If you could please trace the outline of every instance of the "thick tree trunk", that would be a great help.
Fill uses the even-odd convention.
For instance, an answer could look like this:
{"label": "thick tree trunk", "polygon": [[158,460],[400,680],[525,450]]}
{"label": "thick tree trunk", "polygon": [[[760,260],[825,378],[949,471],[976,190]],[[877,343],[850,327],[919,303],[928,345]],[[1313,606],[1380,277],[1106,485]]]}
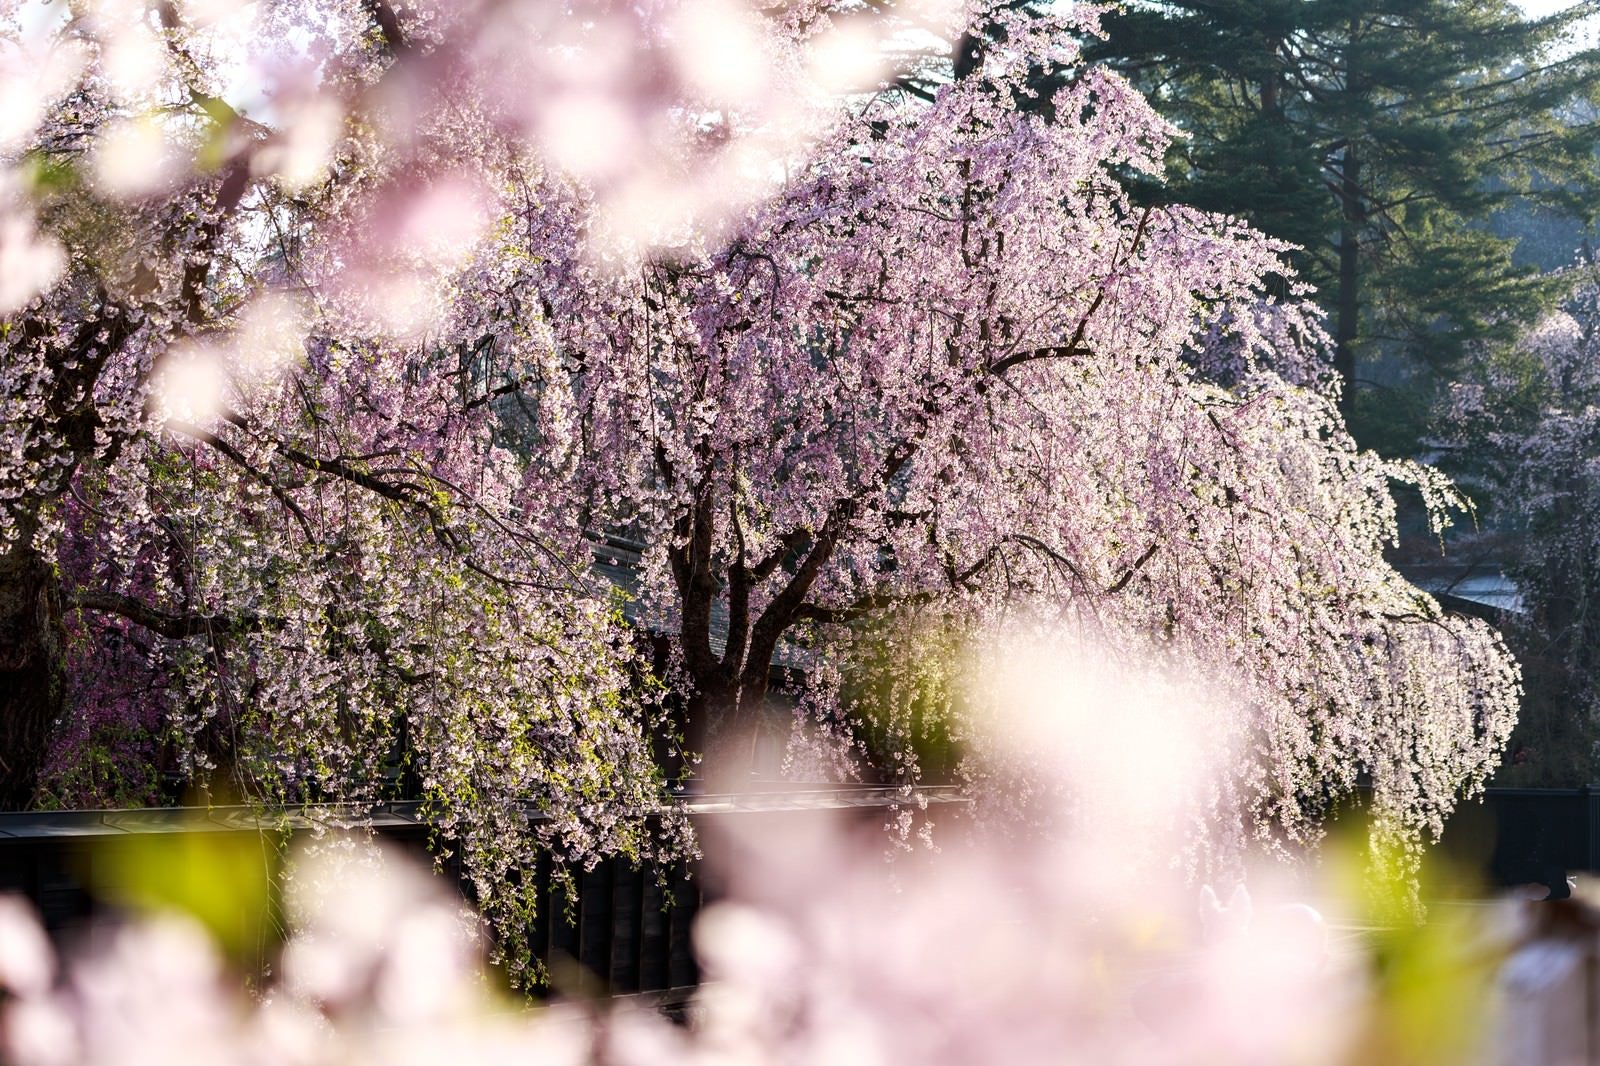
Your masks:
{"label": "thick tree trunk", "polygon": [[748,783],[754,768],[753,731],[758,723],[757,710],[764,704],[768,689],[766,678],[757,679],[750,676],[731,681],[720,675],[696,679],[694,692],[687,701],[685,738],[688,749],[702,757],[694,776],[714,790],[738,790]]}
{"label": "thick tree trunk", "polygon": [[0,558],[0,809],[23,809],[33,801],[52,728],[62,709],[64,688],[59,597],[52,569],[30,549],[17,548]]}
{"label": "thick tree trunk", "polygon": [[703,679],[695,679],[693,689],[687,697],[684,713],[683,732],[684,745],[687,752],[701,757],[701,770],[705,767],[708,744],[713,733],[713,721],[720,707],[724,706],[730,694],[710,687]]}

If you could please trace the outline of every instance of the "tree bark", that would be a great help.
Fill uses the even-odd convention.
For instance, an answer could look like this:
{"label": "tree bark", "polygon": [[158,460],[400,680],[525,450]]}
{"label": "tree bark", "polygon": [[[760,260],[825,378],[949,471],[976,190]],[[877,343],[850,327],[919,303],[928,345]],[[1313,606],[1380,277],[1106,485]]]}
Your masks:
{"label": "tree bark", "polygon": [[1360,296],[1359,291],[1360,272],[1359,256],[1361,213],[1360,160],[1353,145],[1344,151],[1341,179],[1341,196],[1343,204],[1343,222],[1339,234],[1339,264],[1334,364],[1342,384],[1340,403],[1341,412],[1348,424],[1355,408],[1355,345],[1359,329]]}
{"label": "tree bark", "polygon": [[702,756],[694,776],[714,790],[740,791],[748,782],[755,767],[752,730],[759,722],[754,711],[764,704],[769,686],[765,673],[757,678],[752,670],[737,679],[730,679],[719,672],[710,677],[694,679],[694,690],[687,700],[685,741],[688,750]]}
{"label": "tree bark", "polygon": [[0,809],[24,809],[33,801],[54,724],[63,710],[64,686],[59,592],[51,568],[32,549],[18,546],[0,559]]}
{"label": "tree bark", "polygon": [[1281,91],[1283,75],[1279,67],[1282,42],[1277,38],[1269,38],[1266,44],[1268,68],[1260,83],[1260,106],[1263,117],[1282,120]]}
{"label": "tree bark", "polygon": [[[1355,345],[1359,330],[1360,233],[1366,221],[1362,195],[1361,176],[1362,164],[1352,132],[1343,150],[1339,192],[1342,220],[1339,236],[1339,263],[1334,363],[1342,384],[1340,403],[1341,414],[1348,426],[1355,409]],[[1356,63],[1363,30],[1359,16],[1352,13],[1348,26],[1348,36],[1343,54],[1346,97],[1360,101],[1364,92],[1364,78]]]}

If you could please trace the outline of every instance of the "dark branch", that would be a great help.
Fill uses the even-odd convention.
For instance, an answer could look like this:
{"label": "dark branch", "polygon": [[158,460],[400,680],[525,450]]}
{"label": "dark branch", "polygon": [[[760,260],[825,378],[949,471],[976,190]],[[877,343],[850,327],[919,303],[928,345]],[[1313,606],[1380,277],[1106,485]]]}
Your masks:
{"label": "dark branch", "polygon": [[197,426],[174,422],[169,426],[207,445],[226,457],[266,486],[273,495],[296,519],[309,543],[317,541],[309,518],[281,484],[251,464],[239,450],[216,434]]}
{"label": "dark branch", "polygon": [[264,618],[253,615],[203,615],[165,612],[130,596],[107,592],[78,593],[67,599],[68,608],[119,616],[171,639],[179,639],[208,634],[253,632],[281,626],[281,620]]}
{"label": "dark branch", "polygon": [[1111,594],[1118,593],[1124,589],[1138,572],[1154,555],[1158,549],[1158,542],[1154,542],[1128,567],[1106,591]]}
{"label": "dark branch", "polygon": [[364,0],[364,7],[377,25],[385,43],[393,55],[398,56],[409,49],[409,43],[401,26],[397,11],[385,0]]}

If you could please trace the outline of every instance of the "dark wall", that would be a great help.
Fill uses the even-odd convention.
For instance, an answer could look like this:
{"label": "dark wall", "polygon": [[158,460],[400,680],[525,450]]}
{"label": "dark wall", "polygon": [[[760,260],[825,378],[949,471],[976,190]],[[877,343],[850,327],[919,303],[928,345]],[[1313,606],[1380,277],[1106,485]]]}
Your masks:
{"label": "dark wall", "polygon": [[1449,820],[1441,845],[1442,852],[1465,873],[1475,874],[1492,887],[1532,882],[1549,885],[1573,872],[1600,872],[1600,785],[1571,789],[1490,788],[1483,798],[1461,804]]}

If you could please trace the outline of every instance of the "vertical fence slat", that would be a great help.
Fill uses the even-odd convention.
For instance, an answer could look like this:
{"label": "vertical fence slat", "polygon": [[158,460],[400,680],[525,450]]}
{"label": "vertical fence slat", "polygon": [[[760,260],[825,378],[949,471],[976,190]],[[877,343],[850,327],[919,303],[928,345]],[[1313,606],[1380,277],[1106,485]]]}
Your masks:
{"label": "vertical fence slat", "polygon": [[669,987],[668,946],[670,927],[665,897],[658,879],[660,871],[652,869],[644,875],[641,895],[639,988],[643,991],[660,991]]}
{"label": "vertical fence slat", "polygon": [[674,870],[671,885],[673,900],[669,915],[668,962],[668,987],[676,988],[694,985],[698,980],[698,969],[692,952],[690,932],[694,915],[698,911],[699,895],[699,882],[690,877],[688,868],[680,864]]}
{"label": "vertical fence slat", "polygon": [[579,932],[578,953],[580,990],[587,995],[605,995],[608,991],[605,986],[611,956],[612,908],[611,863],[602,862],[579,874]]}
{"label": "vertical fence slat", "polygon": [[630,994],[640,990],[640,934],[643,878],[640,871],[621,858],[612,860],[612,898],[611,947],[609,965],[609,979],[613,994]]}
{"label": "vertical fence slat", "polygon": [[532,895],[536,905],[535,914],[529,936],[530,947],[538,962],[547,967],[551,964],[551,951],[552,899],[550,886],[551,874],[551,863],[548,855],[541,850],[537,856],[531,875],[534,879]]}
{"label": "vertical fence slat", "polygon": [[1589,784],[1583,788],[1587,852],[1587,861],[1584,868],[1587,871],[1600,871],[1600,786]]}
{"label": "vertical fence slat", "polygon": [[549,938],[549,952],[547,962],[553,973],[560,974],[568,970],[578,958],[579,940],[577,901],[573,900],[569,909],[569,897],[559,879],[552,874],[548,890]]}

